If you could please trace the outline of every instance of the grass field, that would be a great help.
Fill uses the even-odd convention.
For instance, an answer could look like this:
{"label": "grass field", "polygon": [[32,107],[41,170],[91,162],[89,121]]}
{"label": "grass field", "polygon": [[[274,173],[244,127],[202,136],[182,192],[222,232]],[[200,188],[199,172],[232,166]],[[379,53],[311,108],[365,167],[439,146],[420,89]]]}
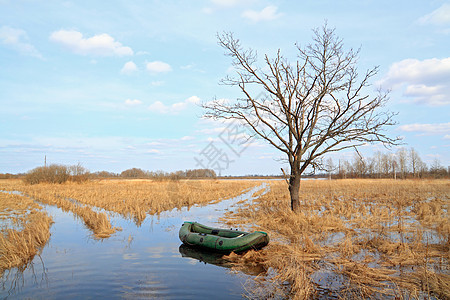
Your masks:
{"label": "grass field", "polygon": [[450,190],[450,180],[419,181],[401,180],[318,180],[301,182],[301,209],[298,214],[291,212],[287,184],[281,181],[273,181],[269,192],[236,212],[230,212],[222,219],[232,225],[247,223],[261,230],[268,231],[271,238],[271,244],[262,251],[232,258],[238,262],[251,256],[256,260],[265,265],[267,270],[276,270],[278,282],[290,282],[290,297],[302,299],[321,295],[348,298],[384,297],[388,296],[398,299],[433,295],[445,299],[450,298],[449,252],[450,226],[449,204]]}
{"label": "grass field", "polygon": [[[345,298],[392,297],[396,299],[434,296],[445,299],[450,297],[449,259],[450,255],[450,218],[449,214],[450,180],[367,180],[317,180],[303,181],[301,189],[301,209],[299,213],[291,213],[287,184],[283,181],[271,181],[269,193],[258,193],[259,198],[224,216],[223,221],[231,225],[244,225],[267,231],[271,239],[269,246],[258,252],[249,252],[244,255],[232,255],[227,258],[235,262],[236,267],[251,266],[264,269],[275,282],[290,284],[280,284],[280,292],[288,287],[289,297],[301,299],[317,296],[333,296]],[[117,230],[110,222],[109,213],[117,213],[133,221],[139,226],[147,216],[176,208],[212,203],[241,194],[245,190],[261,183],[247,180],[195,180],[191,181],[107,180],[79,183],[25,185],[21,180],[0,180],[0,191],[20,191],[22,194],[0,193],[0,217],[2,234],[0,244],[0,270],[25,265],[48,242],[51,219],[37,202],[57,206],[66,211],[70,211],[82,220],[96,238],[107,238]],[[276,295],[279,291],[275,289],[268,291],[254,286],[248,291],[255,294],[264,293],[263,297]]]}

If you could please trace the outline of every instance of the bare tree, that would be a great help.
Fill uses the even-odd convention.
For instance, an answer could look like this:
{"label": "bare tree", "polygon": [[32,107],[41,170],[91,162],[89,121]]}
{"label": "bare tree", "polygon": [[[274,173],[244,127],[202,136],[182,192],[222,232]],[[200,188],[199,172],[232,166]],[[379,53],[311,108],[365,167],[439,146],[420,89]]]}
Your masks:
{"label": "bare tree", "polygon": [[361,156],[361,154],[357,152],[355,152],[353,158],[353,170],[356,176],[357,177],[364,178],[367,172],[367,165],[363,156]]}
{"label": "bare tree", "polygon": [[383,165],[384,155],[382,152],[378,151],[375,153],[374,160],[374,164],[375,174],[379,175],[378,176],[378,178],[381,178],[383,173]]}
{"label": "bare tree", "polygon": [[81,163],[76,164],[78,165],[73,165],[68,167],[68,171],[70,175],[72,181],[77,182],[83,182],[88,180],[90,175],[90,174],[89,170],[84,167],[83,167]]}
{"label": "bare tree", "polygon": [[132,168],[130,169],[129,169],[122,171],[120,175],[121,177],[130,178],[145,178],[146,176],[146,174],[144,170],[137,168]]}
{"label": "bare tree", "polygon": [[408,157],[407,150],[404,148],[400,148],[397,152],[396,154],[399,168],[400,170],[402,180],[403,179],[406,177],[407,169],[407,155]]}
{"label": "bare tree", "polygon": [[430,173],[433,174],[434,177],[437,178],[445,177],[446,173],[446,171],[444,167],[441,164],[440,160],[437,158],[436,157],[433,161],[433,162],[430,167]]}
{"label": "bare tree", "polygon": [[384,176],[384,177],[388,178],[390,174],[390,172],[392,168],[392,155],[389,153],[383,153],[381,159],[381,171]]}
{"label": "bare tree", "polygon": [[341,178],[345,178],[344,179],[348,177],[352,177],[353,175],[352,176],[353,169],[351,165],[347,160],[342,160],[344,161],[340,161],[340,166]]}
{"label": "bare tree", "polygon": [[411,171],[414,177],[418,177],[421,164],[422,164],[422,161],[419,155],[413,147],[411,147],[409,153],[409,158],[411,169]]}
{"label": "bare tree", "polygon": [[391,162],[393,177],[394,179],[398,179],[397,178],[398,163],[396,157],[394,153],[392,153],[391,156]]}
{"label": "bare tree", "polygon": [[419,178],[423,178],[425,174],[428,170],[427,164],[425,162],[424,163],[420,157],[419,158],[417,162],[417,175]]}
{"label": "bare tree", "polygon": [[358,50],[344,51],[342,39],[336,36],[334,30],[325,26],[313,30],[313,42],[305,47],[297,46],[297,60],[292,63],[278,51],[273,59],[265,54],[263,66],[258,65],[257,52],[251,49],[244,49],[231,32],[218,35],[218,42],[232,59],[232,64],[237,72],[235,77],[228,76],[222,80],[223,84],[238,87],[245,97],[233,101],[224,101],[216,100],[203,104],[205,110],[205,117],[217,119],[237,119],[249,127],[253,135],[263,139],[284,154],[290,166],[289,188],[292,210],[296,211],[299,207],[299,193],[301,176],[309,166],[312,170],[323,169],[323,156],[327,153],[374,142],[381,142],[388,145],[397,143],[398,138],[390,138],[383,132],[386,127],[394,124],[392,112],[381,110],[388,99],[388,95],[379,91],[376,96],[370,96],[369,82],[378,72],[377,66],[360,75],[357,70]]}
{"label": "bare tree", "polygon": [[333,161],[331,157],[330,157],[326,160],[326,164],[325,166],[327,173],[328,171],[329,180],[331,180],[332,176],[331,176],[333,171],[334,172],[336,169],[334,165]]}

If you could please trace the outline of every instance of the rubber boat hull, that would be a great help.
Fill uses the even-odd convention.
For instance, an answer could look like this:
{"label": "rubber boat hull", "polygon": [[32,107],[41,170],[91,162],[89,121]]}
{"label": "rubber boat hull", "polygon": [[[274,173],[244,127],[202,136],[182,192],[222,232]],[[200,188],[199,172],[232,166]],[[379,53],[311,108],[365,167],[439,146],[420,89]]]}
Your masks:
{"label": "rubber boat hull", "polygon": [[269,238],[267,233],[260,231],[256,231],[252,233],[234,230],[215,228],[209,227],[196,222],[184,222],[179,231],[179,237],[182,242],[187,245],[200,247],[220,252],[242,252],[251,249],[259,249],[265,246],[269,243]]}

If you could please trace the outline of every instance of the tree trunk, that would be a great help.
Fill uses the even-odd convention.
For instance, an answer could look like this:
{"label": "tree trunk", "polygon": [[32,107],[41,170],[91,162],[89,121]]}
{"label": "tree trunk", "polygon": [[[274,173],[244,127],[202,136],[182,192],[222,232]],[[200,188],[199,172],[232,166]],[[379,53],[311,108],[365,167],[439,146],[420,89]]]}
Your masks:
{"label": "tree trunk", "polygon": [[299,197],[300,184],[301,176],[300,174],[295,174],[295,172],[291,172],[291,176],[289,182],[289,189],[291,200],[291,208],[294,212],[298,211],[300,206]]}

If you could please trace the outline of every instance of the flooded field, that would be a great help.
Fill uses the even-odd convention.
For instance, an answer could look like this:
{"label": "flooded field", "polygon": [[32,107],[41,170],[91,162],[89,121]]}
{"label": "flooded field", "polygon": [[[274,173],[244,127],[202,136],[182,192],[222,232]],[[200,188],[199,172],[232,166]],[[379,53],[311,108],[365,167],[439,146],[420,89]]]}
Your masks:
{"label": "flooded field", "polygon": [[223,220],[230,224],[256,224],[255,229],[264,229],[272,238],[272,243],[261,254],[266,268],[277,270],[279,282],[290,282],[291,296],[297,298],[365,298],[388,299],[450,299],[450,215],[448,211],[450,204],[450,180],[334,180],[330,181],[310,181],[302,183],[300,209],[296,214],[290,210],[288,190],[283,182],[271,182],[271,190],[254,201],[232,213],[227,213]]}
{"label": "flooded field", "polygon": [[[450,297],[449,245],[450,229],[450,182],[443,180],[426,181],[416,180],[337,180],[303,181],[301,192],[301,210],[295,214],[291,211],[286,183],[282,181],[223,181],[188,182],[110,181],[81,184],[25,186],[17,182],[0,182],[1,209],[0,220],[1,226],[25,231],[43,211],[51,217],[50,238],[47,243],[45,231],[35,239],[44,246],[40,255],[33,256],[32,262],[4,269],[0,297],[5,298],[130,298],[201,299],[211,298],[238,299],[245,297],[256,299],[277,298],[313,299],[346,298],[410,299],[446,299]],[[215,227],[236,228],[247,231],[261,230],[269,232],[271,243],[261,251],[225,256],[184,247],[178,239],[178,231],[183,221],[196,221]]]}
{"label": "flooded field", "polygon": [[204,253],[182,246],[178,236],[178,230],[184,220],[197,220],[207,224],[219,226],[218,219],[226,211],[232,209],[237,202],[250,199],[254,193],[267,187],[259,182],[256,187],[235,198],[206,206],[176,209],[162,213],[158,216],[149,216],[138,226],[134,221],[126,219],[116,213],[111,216],[111,224],[122,229],[106,239],[96,239],[79,218],[74,217],[73,212],[65,212],[55,206],[46,205],[45,209],[53,219],[54,223],[51,228],[51,237],[40,256],[36,256],[30,264],[23,270],[15,268],[5,271],[2,278],[1,298],[100,298],[129,298],[200,299],[214,298],[239,299],[246,293],[245,284],[255,276],[242,273],[234,274],[224,260],[209,253]]}

